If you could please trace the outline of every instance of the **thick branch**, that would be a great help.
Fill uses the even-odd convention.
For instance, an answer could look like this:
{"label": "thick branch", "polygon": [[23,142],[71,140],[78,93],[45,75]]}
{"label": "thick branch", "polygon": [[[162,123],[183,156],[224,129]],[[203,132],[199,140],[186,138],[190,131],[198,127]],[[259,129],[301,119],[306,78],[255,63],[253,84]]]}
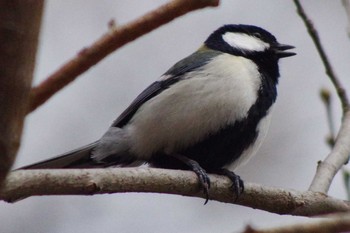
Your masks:
{"label": "thick branch", "polygon": [[325,233],[350,232],[350,213],[336,213],[338,214],[333,214],[324,218],[316,220],[313,220],[308,223],[303,223],[295,224],[287,226],[274,228],[270,229],[260,230],[256,230],[250,227],[248,227],[243,233],[307,233],[314,232]]}
{"label": "thick branch", "polygon": [[210,6],[216,6],[219,4],[219,0],[194,0],[190,1],[186,0],[174,0],[128,24],[120,27],[111,27],[110,31],[104,35],[98,40],[90,46],[83,49],[72,59],[66,63],[43,82],[36,87],[32,89],[29,112],[34,110],[48,100],[49,98],[84,72],[100,61],[115,50],[145,34],[174,19],[191,11]]}
{"label": "thick branch", "polygon": [[[179,195],[200,197],[205,198],[202,192],[199,188],[197,177],[193,172],[188,171],[142,168],[109,168],[107,169],[69,169],[47,170],[20,170],[12,172],[8,177],[3,190],[0,194],[0,199],[9,202],[13,202],[30,196],[49,195],[88,195],[112,193],[139,192],[145,192],[175,194]],[[330,213],[340,211],[350,211],[350,203],[346,201],[335,199],[320,193],[309,192],[301,192],[293,190],[286,190],[278,188],[266,187],[255,184],[245,184],[245,191],[236,203],[234,195],[230,188],[231,184],[228,178],[215,175],[210,175],[211,180],[210,199],[227,203],[233,203],[259,209],[275,213],[306,216],[311,216]]]}
{"label": "thick branch", "polygon": [[35,62],[41,18],[43,7],[43,0],[34,1],[8,0],[4,0],[0,2],[0,114],[0,123],[1,127],[0,140],[0,185],[1,185],[12,165],[19,146],[22,132],[23,121],[27,110],[28,104],[29,94],[32,78]]}

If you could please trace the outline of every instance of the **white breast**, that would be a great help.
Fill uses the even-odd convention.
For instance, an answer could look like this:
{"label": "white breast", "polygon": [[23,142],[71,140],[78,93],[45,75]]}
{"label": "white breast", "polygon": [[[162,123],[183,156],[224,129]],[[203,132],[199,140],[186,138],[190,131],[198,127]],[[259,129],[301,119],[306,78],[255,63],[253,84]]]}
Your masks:
{"label": "white breast", "polygon": [[257,96],[257,92],[261,84],[259,73],[256,65],[251,61],[242,57],[238,57],[227,54],[223,54],[216,57],[202,69],[188,73],[182,80],[174,84],[169,88],[145,103],[135,114],[128,125],[125,128],[132,141],[132,152],[141,158],[146,159],[153,153],[160,150],[169,153],[181,148],[194,144],[202,139],[211,132],[215,132],[228,124],[244,118],[251,106],[255,103]]}

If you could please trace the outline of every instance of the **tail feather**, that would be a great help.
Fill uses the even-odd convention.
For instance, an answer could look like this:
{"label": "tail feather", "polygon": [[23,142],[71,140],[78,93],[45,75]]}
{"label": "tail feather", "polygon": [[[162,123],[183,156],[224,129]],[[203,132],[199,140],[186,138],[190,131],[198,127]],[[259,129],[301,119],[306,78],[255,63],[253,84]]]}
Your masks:
{"label": "tail feather", "polygon": [[95,162],[91,159],[91,153],[92,151],[98,143],[100,141],[97,141],[92,143],[74,150],[58,156],[50,159],[46,160],[33,164],[19,168],[16,170],[23,169],[44,169],[65,168],[91,168],[104,167],[104,166]]}

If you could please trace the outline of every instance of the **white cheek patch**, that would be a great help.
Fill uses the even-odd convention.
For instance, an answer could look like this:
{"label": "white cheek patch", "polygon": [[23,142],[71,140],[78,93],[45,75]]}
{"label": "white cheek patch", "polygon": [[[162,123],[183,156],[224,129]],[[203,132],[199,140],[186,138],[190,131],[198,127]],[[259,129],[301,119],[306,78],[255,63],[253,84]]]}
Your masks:
{"label": "white cheek patch", "polygon": [[222,36],[223,40],[231,46],[238,49],[252,51],[256,51],[260,52],[265,50],[269,48],[270,46],[269,44],[263,41],[258,38],[243,33],[239,33],[227,32]]}

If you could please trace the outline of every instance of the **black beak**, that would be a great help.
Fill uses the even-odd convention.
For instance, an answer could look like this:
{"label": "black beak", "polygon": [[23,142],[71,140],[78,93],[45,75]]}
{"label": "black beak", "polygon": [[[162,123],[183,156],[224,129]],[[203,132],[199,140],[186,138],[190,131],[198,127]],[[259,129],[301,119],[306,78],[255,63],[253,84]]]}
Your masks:
{"label": "black beak", "polygon": [[273,46],[273,49],[278,58],[283,58],[293,56],[297,54],[293,52],[291,52],[285,51],[287,50],[295,48],[294,46],[283,44],[277,44]]}

